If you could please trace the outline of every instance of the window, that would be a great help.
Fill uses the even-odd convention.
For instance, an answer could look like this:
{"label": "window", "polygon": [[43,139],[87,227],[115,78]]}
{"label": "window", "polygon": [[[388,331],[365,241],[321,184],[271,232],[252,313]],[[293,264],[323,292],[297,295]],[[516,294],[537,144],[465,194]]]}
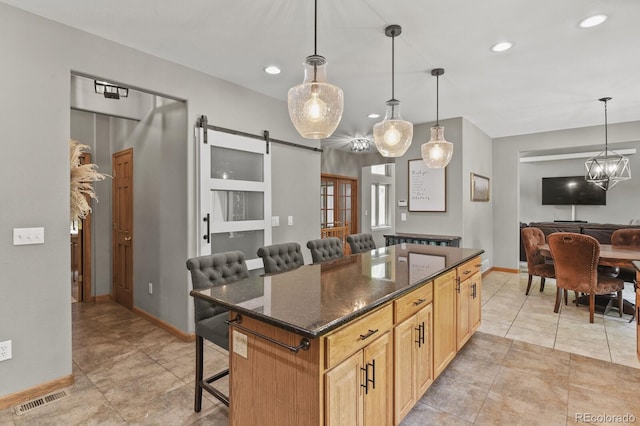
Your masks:
{"label": "window", "polygon": [[371,185],[371,228],[390,226],[389,211],[389,184],[375,183]]}
{"label": "window", "polygon": [[379,164],[381,165],[372,165],[371,168],[371,174],[381,175],[386,176],[390,176],[390,171],[388,165],[384,164]]}

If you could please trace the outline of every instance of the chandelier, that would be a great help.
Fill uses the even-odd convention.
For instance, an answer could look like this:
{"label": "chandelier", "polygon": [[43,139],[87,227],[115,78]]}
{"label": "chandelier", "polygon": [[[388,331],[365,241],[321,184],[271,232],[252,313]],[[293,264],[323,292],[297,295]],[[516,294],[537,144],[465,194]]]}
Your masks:
{"label": "chandelier", "polygon": [[630,179],[631,175],[628,157],[627,158],[613,151],[608,151],[607,106],[607,102],[611,100],[611,97],[605,97],[598,100],[604,103],[605,117],[605,149],[595,156],[588,159],[585,163],[585,179],[597,185],[606,191],[612,188],[618,183]]}
{"label": "chandelier", "polygon": [[351,151],[356,152],[361,152],[370,151],[370,146],[371,140],[367,138],[351,138],[350,143]]}

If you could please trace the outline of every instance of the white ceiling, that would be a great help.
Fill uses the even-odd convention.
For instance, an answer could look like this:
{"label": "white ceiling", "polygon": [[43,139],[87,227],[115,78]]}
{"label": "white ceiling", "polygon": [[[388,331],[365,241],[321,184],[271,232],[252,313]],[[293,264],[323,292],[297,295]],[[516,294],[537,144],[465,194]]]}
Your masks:
{"label": "white ceiling", "polygon": [[[384,102],[391,97],[391,39],[384,35],[384,26],[397,23],[404,29],[395,41],[395,97],[401,101],[403,119],[416,123],[436,121],[436,80],[428,71],[439,66],[447,70],[440,80],[440,119],[464,116],[493,138],[497,137],[603,124],[603,106],[597,99],[606,95],[614,98],[608,105],[610,123],[640,120],[640,1],[636,0],[379,0],[318,0],[318,53],[328,58],[328,80],[344,89],[345,111],[335,139],[371,134],[373,124],[381,119],[367,119],[367,113],[376,112],[384,116]],[[19,8],[212,75],[284,101],[289,88],[303,81],[303,59],[313,53],[313,0],[163,0],[1,0]],[[593,29],[580,29],[577,22],[596,13],[608,14],[609,20]],[[507,39],[515,44],[508,52],[494,53],[489,49],[494,43]],[[266,75],[262,68],[273,63],[284,70],[277,76]],[[428,140],[426,135],[414,135],[414,140]]]}

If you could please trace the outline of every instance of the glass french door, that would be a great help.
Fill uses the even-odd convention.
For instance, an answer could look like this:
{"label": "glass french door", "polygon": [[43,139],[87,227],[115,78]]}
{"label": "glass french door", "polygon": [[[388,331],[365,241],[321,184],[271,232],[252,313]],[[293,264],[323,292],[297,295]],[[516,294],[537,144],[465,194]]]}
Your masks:
{"label": "glass french door", "polygon": [[358,229],[357,217],[357,180],[338,176],[321,174],[321,228],[330,228],[336,226],[347,226],[346,234],[356,233]]}
{"label": "glass french door", "polygon": [[256,256],[259,247],[271,244],[271,162],[264,141],[243,136],[199,127],[197,131],[197,139],[199,150],[199,210],[200,216],[199,255],[238,250],[245,254],[248,270],[263,268],[262,260]]}

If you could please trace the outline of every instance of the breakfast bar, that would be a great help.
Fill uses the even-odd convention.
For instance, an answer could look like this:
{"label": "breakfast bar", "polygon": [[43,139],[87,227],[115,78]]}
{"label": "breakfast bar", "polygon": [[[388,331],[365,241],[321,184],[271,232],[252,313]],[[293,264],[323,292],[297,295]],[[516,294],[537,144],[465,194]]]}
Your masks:
{"label": "breakfast bar", "polygon": [[480,325],[481,278],[480,257],[484,250],[416,244],[398,244],[320,264],[307,265],[285,273],[250,277],[227,285],[192,291],[191,295],[228,308],[230,331],[229,365],[230,371],[229,419],[231,425],[355,425],[398,424]]}

